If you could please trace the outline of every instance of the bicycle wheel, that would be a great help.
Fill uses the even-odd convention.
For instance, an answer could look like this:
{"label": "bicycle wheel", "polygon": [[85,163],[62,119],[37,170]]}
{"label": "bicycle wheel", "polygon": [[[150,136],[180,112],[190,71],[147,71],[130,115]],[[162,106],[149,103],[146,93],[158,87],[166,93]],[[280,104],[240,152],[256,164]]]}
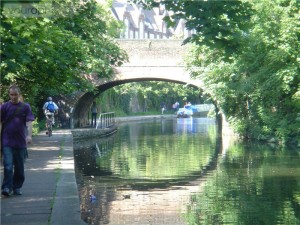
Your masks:
{"label": "bicycle wheel", "polygon": [[52,122],[48,123],[48,135],[49,137],[52,136]]}

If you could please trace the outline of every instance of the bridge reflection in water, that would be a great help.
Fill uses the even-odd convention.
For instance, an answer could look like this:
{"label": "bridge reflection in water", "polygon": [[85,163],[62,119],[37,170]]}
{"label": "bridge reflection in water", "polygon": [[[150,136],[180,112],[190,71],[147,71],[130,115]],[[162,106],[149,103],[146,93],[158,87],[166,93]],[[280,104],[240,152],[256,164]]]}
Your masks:
{"label": "bridge reflection in water", "polygon": [[85,143],[74,143],[76,171],[81,199],[82,218],[90,224],[140,224],[185,224],[184,220],[181,215],[189,202],[192,193],[199,192],[204,175],[216,166],[217,155],[221,152],[219,143],[217,143],[217,128],[213,119],[195,118],[175,119],[159,120],[148,122],[137,122],[122,125],[114,136],[93,141],[89,140]]}
{"label": "bridge reflection in water", "polygon": [[189,119],[157,120],[150,122],[139,122],[122,125],[116,134],[107,139],[77,143],[75,153],[76,172],[81,198],[82,218],[90,224],[157,225],[167,225],[226,224],[300,224],[300,153],[299,148],[286,147],[282,148],[271,144],[230,142],[225,147],[225,141],[220,142],[216,132],[216,127],[213,120],[198,118]]}

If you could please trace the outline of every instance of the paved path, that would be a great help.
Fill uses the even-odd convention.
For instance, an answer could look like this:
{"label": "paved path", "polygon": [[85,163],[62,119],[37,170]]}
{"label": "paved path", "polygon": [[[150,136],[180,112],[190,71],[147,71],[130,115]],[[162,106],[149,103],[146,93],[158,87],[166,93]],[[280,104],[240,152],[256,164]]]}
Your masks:
{"label": "paved path", "polygon": [[[80,219],[80,205],[78,191],[75,176],[73,150],[73,138],[70,130],[55,130],[52,137],[47,137],[44,132],[33,137],[33,144],[28,148],[29,157],[26,161],[25,166],[25,175],[26,179],[22,189],[23,196],[11,196],[9,197],[1,196],[1,225],[82,225],[87,224]],[[156,115],[154,116],[116,118],[116,122],[125,122],[144,119],[157,119],[169,117],[173,117],[175,115]],[[3,167],[1,163],[1,183],[3,176]]]}
{"label": "paved path", "polygon": [[[25,164],[26,171],[25,172],[26,179],[22,189],[23,196],[11,196],[9,197],[1,196],[1,225],[81,225],[85,224],[80,217],[80,205],[74,169],[73,146],[72,134],[70,130],[58,130],[54,132],[52,137],[47,137],[44,132],[33,137],[33,144],[29,146],[28,152],[29,156]],[[3,169],[1,164],[1,181],[2,183]]]}

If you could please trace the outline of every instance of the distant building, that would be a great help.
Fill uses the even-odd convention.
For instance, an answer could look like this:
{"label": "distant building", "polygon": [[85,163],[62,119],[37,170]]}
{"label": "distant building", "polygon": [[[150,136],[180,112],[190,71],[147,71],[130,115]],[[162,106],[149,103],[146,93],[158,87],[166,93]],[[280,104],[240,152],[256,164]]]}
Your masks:
{"label": "distant building", "polygon": [[139,5],[129,3],[125,0],[114,0],[111,9],[112,13],[116,20],[123,21],[125,29],[121,33],[119,38],[130,39],[170,39],[168,38],[177,39],[182,39],[187,37],[196,31],[190,31],[186,29],[185,25],[185,21],[181,19],[176,23],[176,27],[172,28],[168,28],[163,19],[166,15],[170,15],[171,12],[168,12],[164,7],[156,8],[149,10],[145,10]]}

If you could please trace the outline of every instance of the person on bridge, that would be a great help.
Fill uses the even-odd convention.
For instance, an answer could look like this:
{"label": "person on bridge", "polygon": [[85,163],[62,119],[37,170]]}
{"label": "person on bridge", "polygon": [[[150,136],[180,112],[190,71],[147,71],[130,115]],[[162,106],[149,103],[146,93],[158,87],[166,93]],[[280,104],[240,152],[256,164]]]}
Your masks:
{"label": "person on bridge", "polygon": [[14,85],[9,87],[8,93],[11,100],[1,105],[0,111],[1,113],[1,120],[0,129],[2,125],[1,138],[1,154],[3,158],[4,173],[2,185],[2,195],[9,196],[12,192],[16,195],[21,195],[21,189],[25,180],[24,160],[27,155],[27,144],[30,144],[32,141],[32,121],[34,121],[34,116],[32,112],[29,104],[20,101],[20,90],[18,86]]}
{"label": "person on bridge", "polygon": [[91,118],[91,127],[96,127],[97,121],[96,123],[97,119],[97,115],[98,111],[96,104],[96,102],[94,101],[91,108],[92,117]]}

